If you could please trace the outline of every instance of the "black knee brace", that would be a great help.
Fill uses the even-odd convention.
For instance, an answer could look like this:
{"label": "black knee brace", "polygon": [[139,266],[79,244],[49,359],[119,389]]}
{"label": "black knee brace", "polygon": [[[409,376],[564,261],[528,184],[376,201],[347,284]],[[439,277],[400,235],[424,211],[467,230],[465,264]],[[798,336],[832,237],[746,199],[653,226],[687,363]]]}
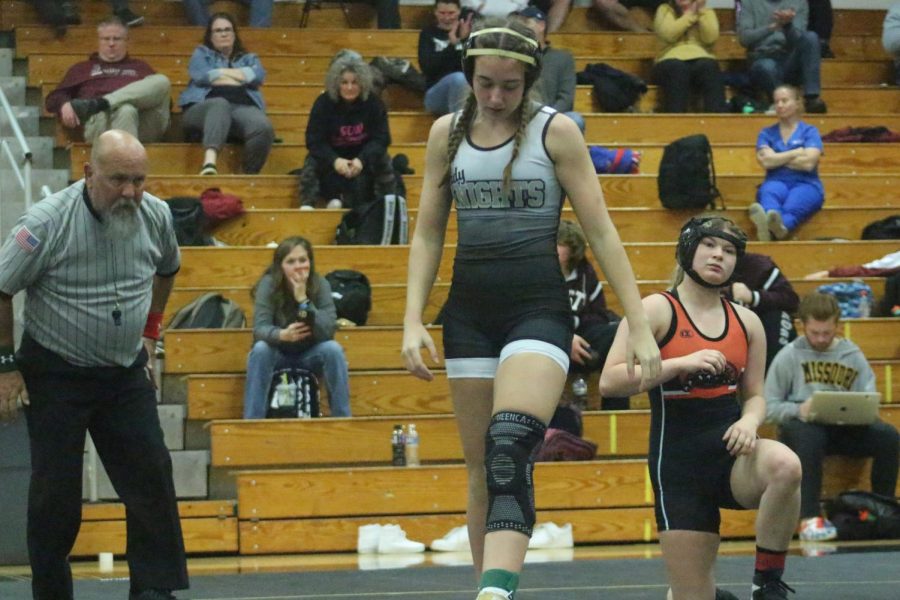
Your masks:
{"label": "black knee brace", "polygon": [[504,411],[493,415],[486,437],[485,463],[489,501],[487,523],[487,531],[506,530],[515,530],[530,536],[535,522],[534,489],[532,474],[535,454],[544,437],[547,426],[532,416],[518,412]]}

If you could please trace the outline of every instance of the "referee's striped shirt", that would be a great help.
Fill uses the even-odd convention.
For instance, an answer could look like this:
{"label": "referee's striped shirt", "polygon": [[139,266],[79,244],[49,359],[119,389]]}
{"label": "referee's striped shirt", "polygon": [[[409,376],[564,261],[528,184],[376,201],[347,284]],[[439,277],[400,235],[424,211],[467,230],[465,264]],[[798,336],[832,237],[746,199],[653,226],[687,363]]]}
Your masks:
{"label": "referee's striped shirt", "polygon": [[[25,330],[39,344],[77,366],[127,366],[132,364],[140,353],[142,333],[150,307],[153,277],[174,275],[180,267],[180,256],[169,210],[165,202],[145,192],[138,212],[141,224],[138,234],[129,239],[114,240],[106,235],[102,222],[90,206],[85,190],[85,181],[81,180],[37,203],[21,217],[0,250],[0,291],[11,296],[24,288],[27,292],[24,315]],[[113,314],[117,306],[121,314],[120,325],[116,325]]]}

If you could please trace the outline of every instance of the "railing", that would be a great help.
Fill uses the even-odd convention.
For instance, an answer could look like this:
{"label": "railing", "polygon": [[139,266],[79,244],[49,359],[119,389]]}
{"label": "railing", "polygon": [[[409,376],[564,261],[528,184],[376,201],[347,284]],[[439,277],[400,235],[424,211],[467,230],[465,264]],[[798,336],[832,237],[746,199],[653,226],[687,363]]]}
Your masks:
{"label": "railing", "polygon": [[[20,148],[20,154],[18,158],[7,140],[0,140],[0,147],[7,158],[18,181],[24,193],[25,209],[28,210],[32,204],[32,152],[23,134],[15,115],[3,90],[0,87],[0,105],[9,122],[13,134]],[[4,231],[2,223],[0,223],[0,231]]]}

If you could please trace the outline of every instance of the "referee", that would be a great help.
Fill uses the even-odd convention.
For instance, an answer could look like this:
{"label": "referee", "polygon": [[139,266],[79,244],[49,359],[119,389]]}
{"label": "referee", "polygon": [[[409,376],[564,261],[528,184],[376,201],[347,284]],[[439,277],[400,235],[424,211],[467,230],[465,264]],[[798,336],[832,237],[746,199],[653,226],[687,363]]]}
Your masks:
{"label": "referee", "polygon": [[[73,592],[68,557],[79,529],[81,518],[82,471],[85,431],[89,431],[116,491],[126,505],[127,555],[130,572],[131,600],[171,599],[171,591],[189,586],[169,454],[160,428],[149,358],[181,260],[167,204],[143,191],[149,160],[138,139],[117,129],[99,135],[81,180],[39,202],[23,215],[0,250],[0,418],[14,418],[18,405],[23,404],[30,438],[32,471],[28,505],[28,548],[33,577],[33,597],[37,600],[72,600]],[[25,288],[24,332],[19,350],[14,354],[12,295]]]}

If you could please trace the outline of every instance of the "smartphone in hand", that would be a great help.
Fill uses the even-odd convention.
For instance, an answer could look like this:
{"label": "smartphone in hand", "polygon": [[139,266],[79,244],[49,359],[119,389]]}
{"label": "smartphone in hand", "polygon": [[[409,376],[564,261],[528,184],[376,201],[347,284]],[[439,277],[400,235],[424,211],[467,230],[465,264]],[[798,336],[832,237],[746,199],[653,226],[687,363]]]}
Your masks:
{"label": "smartphone in hand", "polygon": [[307,325],[311,329],[313,328],[315,319],[315,313],[307,308],[302,307],[298,309],[296,322],[303,323]]}

